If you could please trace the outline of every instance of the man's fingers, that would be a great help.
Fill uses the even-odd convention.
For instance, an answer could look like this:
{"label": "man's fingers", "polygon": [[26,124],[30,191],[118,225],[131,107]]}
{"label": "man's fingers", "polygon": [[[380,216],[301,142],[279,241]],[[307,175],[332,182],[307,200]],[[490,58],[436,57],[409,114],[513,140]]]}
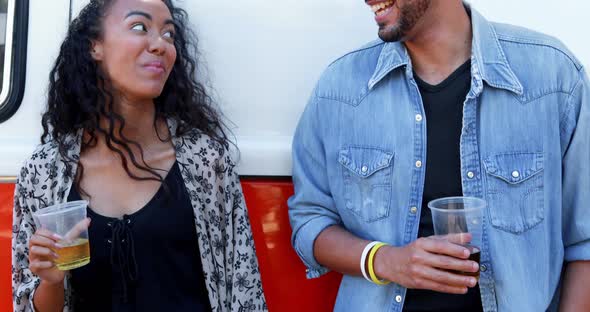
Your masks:
{"label": "man's fingers", "polygon": [[424,257],[425,264],[426,264],[432,267],[444,269],[448,270],[452,270],[466,272],[471,272],[475,273],[479,270],[479,266],[477,262],[468,260],[464,260],[453,257],[437,254],[431,254]]}
{"label": "man's fingers", "polygon": [[425,279],[421,279],[416,282],[416,287],[414,288],[431,290],[443,293],[456,294],[464,294],[468,291],[467,287],[455,286],[442,284],[431,280]]}
{"label": "man's fingers", "polygon": [[470,255],[470,251],[466,247],[450,242],[445,239],[439,239],[431,237],[426,238],[420,238],[416,241],[416,245],[420,248],[431,253],[441,254],[463,259],[467,259]]}
{"label": "man's fingers", "polygon": [[461,245],[465,245],[471,242],[472,240],[472,234],[470,233],[453,233],[441,236],[437,236],[438,238],[442,238],[450,242]]}
{"label": "man's fingers", "polygon": [[476,277],[471,276],[467,276],[454,273],[426,266],[422,266],[420,272],[418,275],[424,278],[440,284],[449,286],[462,288],[463,287],[474,287],[477,283]]}

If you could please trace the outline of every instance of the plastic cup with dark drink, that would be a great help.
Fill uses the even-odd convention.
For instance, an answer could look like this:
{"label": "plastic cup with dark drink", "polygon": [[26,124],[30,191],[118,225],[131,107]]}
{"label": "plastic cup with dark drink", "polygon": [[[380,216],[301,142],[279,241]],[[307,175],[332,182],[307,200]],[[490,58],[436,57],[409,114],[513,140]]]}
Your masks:
{"label": "plastic cup with dark drink", "polygon": [[[479,265],[482,242],[482,232],[483,212],[486,205],[485,200],[473,197],[448,197],[434,200],[429,202],[428,206],[431,210],[435,235],[454,243],[459,244],[467,248],[471,253],[469,260],[476,261]],[[478,272],[454,272],[463,275],[473,276],[479,279],[479,269]]]}

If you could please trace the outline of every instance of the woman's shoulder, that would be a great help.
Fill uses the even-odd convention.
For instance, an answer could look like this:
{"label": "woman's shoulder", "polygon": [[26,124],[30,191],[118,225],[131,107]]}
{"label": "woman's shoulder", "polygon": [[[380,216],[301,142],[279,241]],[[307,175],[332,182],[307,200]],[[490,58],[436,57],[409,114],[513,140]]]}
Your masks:
{"label": "woman's shoulder", "polygon": [[29,200],[46,197],[44,195],[48,188],[47,184],[50,179],[47,179],[53,174],[57,174],[58,170],[54,166],[58,151],[57,143],[51,141],[50,142],[39,144],[27,158],[22,163],[16,182],[18,199],[21,206],[26,207],[25,203]]}
{"label": "woman's shoulder", "polygon": [[230,144],[226,141],[222,141],[216,138],[214,138],[198,129],[192,129],[176,139],[175,145],[176,149],[182,154],[188,154],[191,156],[198,156],[204,159],[227,162],[231,162]]}
{"label": "woman's shoulder", "polygon": [[23,169],[29,168],[31,169],[36,166],[54,162],[59,152],[58,144],[54,141],[49,141],[49,142],[38,144],[34,149],[24,160],[22,164],[21,171],[21,175]]}
{"label": "woman's shoulder", "polygon": [[198,130],[193,130],[175,138],[175,147],[179,161],[179,165],[194,177],[200,177],[205,181],[209,181],[212,185],[218,183],[227,179],[234,180],[236,176],[234,157],[231,156],[235,154],[228,143],[222,142]]}
{"label": "woman's shoulder", "polygon": [[65,135],[59,142],[51,137],[37,145],[31,154],[24,160],[23,167],[41,164],[56,163],[65,156],[60,151],[60,149],[64,153],[66,158],[70,158],[74,160],[79,157],[79,142],[77,134],[72,134],[68,135]]}
{"label": "woman's shoulder", "polygon": [[[17,182],[21,188],[31,188],[36,189],[48,183],[52,184],[55,179],[61,179],[63,175],[67,175],[69,171],[64,167],[72,167],[66,165],[62,158],[59,145],[56,140],[48,140],[47,142],[39,144],[26,159],[22,163],[18,177]],[[66,142],[63,148],[69,157],[78,157],[73,154],[74,146],[68,146]],[[50,186],[45,186],[44,190]]]}

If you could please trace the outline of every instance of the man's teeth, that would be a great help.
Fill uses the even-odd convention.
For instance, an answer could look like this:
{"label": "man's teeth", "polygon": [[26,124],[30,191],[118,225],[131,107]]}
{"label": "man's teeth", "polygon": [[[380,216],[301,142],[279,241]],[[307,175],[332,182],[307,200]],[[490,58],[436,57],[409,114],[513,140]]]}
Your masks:
{"label": "man's teeth", "polygon": [[371,6],[372,11],[376,14],[380,11],[384,10],[384,9],[388,8],[393,5],[395,1],[394,0],[390,0],[390,1],[383,2]]}

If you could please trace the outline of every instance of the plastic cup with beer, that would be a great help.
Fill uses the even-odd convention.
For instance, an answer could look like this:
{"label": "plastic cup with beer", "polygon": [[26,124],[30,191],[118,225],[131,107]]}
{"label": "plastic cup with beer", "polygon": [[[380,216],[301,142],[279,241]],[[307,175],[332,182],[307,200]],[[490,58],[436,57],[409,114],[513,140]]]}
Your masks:
{"label": "plastic cup with beer", "polygon": [[82,200],[58,204],[41,209],[33,214],[36,220],[37,225],[54,233],[62,237],[57,243],[64,247],[53,250],[59,257],[55,260],[56,265],[59,270],[71,270],[85,265],[90,262],[90,253],[88,235],[88,231],[85,220],[88,201]]}
{"label": "plastic cup with beer", "polygon": [[[473,197],[460,197],[449,197],[437,199],[429,202],[428,205],[431,211],[435,235],[438,237],[463,246],[467,248],[471,253],[469,260],[476,261],[479,265],[482,242],[482,232],[483,212],[486,205],[485,200]],[[453,272],[459,274],[471,276],[479,278],[479,269],[478,272]]]}

